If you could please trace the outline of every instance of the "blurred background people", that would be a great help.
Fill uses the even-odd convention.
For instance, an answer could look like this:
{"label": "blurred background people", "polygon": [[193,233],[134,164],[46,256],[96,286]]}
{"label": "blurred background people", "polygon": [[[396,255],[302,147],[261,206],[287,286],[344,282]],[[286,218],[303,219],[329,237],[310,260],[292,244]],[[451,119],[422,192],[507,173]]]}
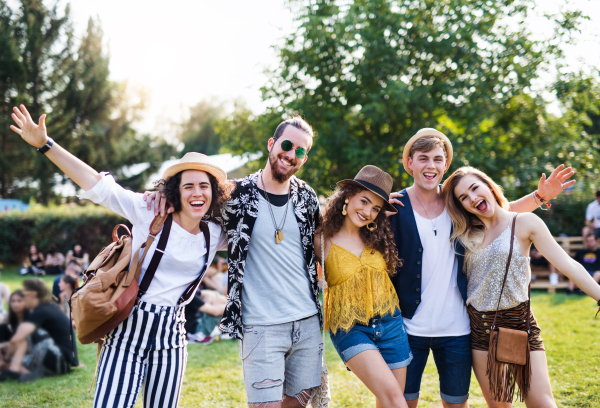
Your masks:
{"label": "blurred background people", "polygon": [[36,275],[45,275],[44,266],[44,258],[43,254],[37,251],[36,245],[31,245],[29,250],[29,254],[23,263],[23,266],[20,271],[21,275],[31,274]]}
{"label": "blurred background people", "polygon": [[63,374],[69,372],[71,367],[79,364],[75,345],[71,340],[72,328],[68,318],[50,299],[51,295],[50,291],[44,282],[38,278],[31,278],[23,282],[23,296],[25,308],[29,309],[29,313],[18,326],[10,341],[0,343],[0,347],[4,352],[8,367],[0,376],[0,382],[9,379],[18,379],[22,382],[32,381],[45,376]]}
{"label": "blurred background people", "polygon": [[72,250],[68,251],[66,258],[67,265],[72,259],[78,263],[82,270],[86,270],[89,265],[89,256],[87,252],[86,254],[80,244],[75,244]]}
{"label": "blurred background people", "polygon": [[69,300],[73,292],[78,286],[78,278],[72,276],[68,274],[63,274],[60,280],[58,285],[60,290],[59,297],[59,306],[64,313],[69,317]]}
{"label": "blurred background people", "polygon": [[[591,234],[584,236],[584,244],[586,248],[577,251],[574,259],[584,267],[596,282],[600,282],[600,250],[595,235]],[[574,293],[575,285],[572,281],[569,281],[568,293],[570,294]],[[579,294],[585,294],[581,291],[578,291]]]}
{"label": "blurred background people", "polygon": [[188,340],[196,343],[205,344],[211,344],[215,336],[220,335],[222,339],[229,338],[229,335],[223,335],[217,327],[225,309],[226,301],[226,296],[215,291],[203,289],[197,291],[192,301],[187,305],[185,310],[186,320],[186,328]]}
{"label": "blurred background people", "polygon": [[63,276],[67,275],[75,279],[75,289],[79,288],[79,278],[82,272],[82,268],[76,260],[72,259],[67,262],[67,266],[64,273],[56,277],[53,283],[52,292],[52,297],[55,302],[59,303],[61,291],[60,286],[60,282]]}
{"label": "blurred background people", "polygon": [[47,274],[52,275],[57,275],[62,274],[65,262],[65,258],[63,254],[57,251],[56,245],[51,245],[49,248],[45,258],[44,264],[44,268]]}
{"label": "blurred background people", "polygon": [[[10,290],[7,285],[0,281],[0,323],[4,322],[6,313],[5,303],[7,307],[9,305],[10,291]],[[0,280],[1,278],[1,265],[0,267]]]}
{"label": "blurred background people", "polygon": [[595,237],[598,238],[600,237],[600,189],[596,191],[595,200],[590,203],[587,207],[586,212],[586,216],[585,225],[593,228]]}
{"label": "blurred background people", "polygon": [[8,364],[5,360],[5,355],[6,347],[3,347],[2,344],[10,341],[16,331],[18,326],[24,321],[28,313],[27,309],[25,307],[24,296],[22,290],[17,290],[10,295],[8,305],[8,312],[6,315],[6,319],[4,323],[0,324],[0,350],[2,351],[0,361],[0,373],[8,368]]}

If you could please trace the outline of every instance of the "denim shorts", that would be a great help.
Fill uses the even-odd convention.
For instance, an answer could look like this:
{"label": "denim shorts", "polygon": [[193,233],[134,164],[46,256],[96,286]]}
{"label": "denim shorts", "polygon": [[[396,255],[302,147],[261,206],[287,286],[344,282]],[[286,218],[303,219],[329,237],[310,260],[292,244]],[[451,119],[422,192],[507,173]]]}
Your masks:
{"label": "denim shorts", "polygon": [[440,397],[444,402],[460,404],[468,401],[471,376],[472,354],[469,334],[461,336],[433,337],[408,336],[411,349],[414,354],[414,358],[407,370],[406,382],[404,396],[408,402],[419,398],[422,376],[431,350],[438,372],[440,384]]}
{"label": "denim shorts", "polygon": [[395,369],[406,367],[411,361],[413,357],[409,345],[406,332],[401,313],[398,309],[394,314],[388,314],[383,317],[377,316],[369,320],[369,325],[355,325],[347,332],[338,329],[334,335],[330,330],[330,336],[333,344],[344,363],[363,351],[370,350],[378,350],[390,369]]}
{"label": "denim shorts", "polygon": [[239,348],[247,397],[249,404],[282,401],[284,395],[295,397],[303,391],[317,387],[321,385],[322,358],[323,347],[321,336],[319,317],[315,315],[311,317],[292,322],[266,326],[244,326],[244,337],[239,342]]}

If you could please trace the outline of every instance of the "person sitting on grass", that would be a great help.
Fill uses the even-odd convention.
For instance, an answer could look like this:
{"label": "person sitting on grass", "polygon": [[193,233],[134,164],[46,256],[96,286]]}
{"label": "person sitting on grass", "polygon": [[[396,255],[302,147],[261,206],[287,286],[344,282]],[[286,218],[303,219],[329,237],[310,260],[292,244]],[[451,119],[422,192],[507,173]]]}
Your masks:
{"label": "person sitting on grass", "polygon": [[186,327],[188,340],[201,344],[210,344],[214,339],[212,334],[222,317],[226,304],[227,298],[214,290],[204,290],[198,290],[190,304],[186,305]]}
{"label": "person sitting on grass", "polygon": [[50,300],[51,294],[45,283],[40,278],[31,278],[23,282],[23,291],[25,307],[31,311],[19,326],[9,342],[1,343],[5,353],[5,360],[10,361],[8,369],[0,375],[0,382],[9,379],[18,379],[22,382],[32,381],[44,376],[65,374],[70,371],[70,367],[79,365],[77,357],[77,351],[71,339],[73,333],[68,317]]}
{"label": "person sitting on grass", "polygon": [[28,256],[23,263],[23,267],[19,270],[21,275],[31,274],[36,275],[45,275],[44,264],[44,255],[37,251],[37,245],[31,245]]}
{"label": "person sitting on grass", "polygon": [[[1,323],[5,320],[6,310],[4,304],[5,303],[9,306],[10,290],[7,285],[1,282],[0,283],[0,323]],[[0,267],[0,273],[1,271],[1,265]]]}
{"label": "person sitting on grass", "polygon": [[59,296],[59,306],[62,311],[68,316],[70,311],[69,301],[72,293],[78,288],[79,284],[78,279],[68,274],[63,274],[59,282],[60,293]]}
{"label": "person sitting on grass", "polygon": [[[587,248],[578,250],[574,258],[579,263],[580,263],[595,281],[600,283],[600,250],[596,238],[593,234],[584,235],[584,244]],[[575,284],[570,279],[569,283],[568,294],[574,294]],[[581,290],[577,293],[584,294]]]}
{"label": "person sitting on grass", "polygon": [[5,360],[6,344],[14,335],[18,327],[28,315],[28,311],[25,307],[23,291],[17,290],[10,295],[7,318],[5,323],[0,324],[0,373],[8,369],[8,362]]}
{"label": "person sitting on grass", "polygon": [[89,265],[89,257],[88,253],[84,252],[81,244],[75,244],[72,250],[67,253],[66,260],[68,264],[72,260],[77,262],[81,268],[85,270]]}
{"label": "person sitting on grass", "polygon": [[56,245],[51,245],[48,250],[44,263],[44,268],[47,274],[52,275],[58,275],[63,273],[65,262],[65,258],[63,254],[57,251]]}
{"label": "person sitting on grass", "polygon": [[53,283],[52,292],[52,297],[54,301],[58,304],[60,304],[59,299],[60,301],[61,288],[60,290],[59,284],[64,275],[68,275],[76,280],[76,284],[75,289],[79,288],[79,278],[82,272],[82,268],[76,260],[71,259],[68,263],[64,273],[56,277]]}

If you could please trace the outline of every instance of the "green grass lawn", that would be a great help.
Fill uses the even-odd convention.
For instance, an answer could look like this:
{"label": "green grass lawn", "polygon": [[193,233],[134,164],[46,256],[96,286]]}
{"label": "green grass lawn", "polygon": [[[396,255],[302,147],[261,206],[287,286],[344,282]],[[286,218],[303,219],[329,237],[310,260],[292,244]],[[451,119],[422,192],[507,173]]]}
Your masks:
{"label": "green grass lawn", "polygon": [[[560,407],[600,407],[600,344],[597,340],[600,334],[600,320],[593,320],[596,309],[592,300],[586,297],[533,293],[532,307],[542,329],[542,336],[547,350],[549,369],[555,398]],[[188,347],[188,362],[180,407],[242,407],[246,405],[241,366],[236,341],[228,340],[206,346],[193,344]],[[88,407],[92,405],[93,393],[86,393],[93,378],[97,350],[95,345],[79,346],[80,361],[87,367],[74,369],[70,374],[60,377],[42,379],[34,383],[24,384],[13,382],[0,384],[0,407]],[[374,398],[362,383],[350,372],[346,370],[328,338],[326,354],[334,407],[374,407]],[[430,356],[422,384],[420,407],[440,407],[437,372]],[[2,281],[8,284],[12,290],[19,288],[22,280],[14,268],[5,268],[2,275]],[[485,402],[473,375],[471,387],[470,407],[486,407]],[[514,407],[523,407],[525,404],[515,403]],[[53,277],[46,277],[46,281],[50,284]],[[140,398],[136,407],[142,407]]]}

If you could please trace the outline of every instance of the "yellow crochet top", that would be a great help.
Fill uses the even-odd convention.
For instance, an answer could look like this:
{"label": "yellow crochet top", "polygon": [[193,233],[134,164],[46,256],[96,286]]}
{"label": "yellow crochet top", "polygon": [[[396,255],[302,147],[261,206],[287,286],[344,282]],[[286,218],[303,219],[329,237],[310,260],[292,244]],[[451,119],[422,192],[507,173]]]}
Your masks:
{"label": "yellow crochet top", "polygon": [[382,316],[393,313],[399,308],[399,301],[395,289],[387,272],[386,264],[382,254],[378,251],[365,247],[360,258],[333,242],[325,264],[325,277],[328,284],[324,294],[325,310],[325,330],[331,329],[334,334],[339,329],[347,332],[356,324],[367,325],[369,320],[377,315]]}

